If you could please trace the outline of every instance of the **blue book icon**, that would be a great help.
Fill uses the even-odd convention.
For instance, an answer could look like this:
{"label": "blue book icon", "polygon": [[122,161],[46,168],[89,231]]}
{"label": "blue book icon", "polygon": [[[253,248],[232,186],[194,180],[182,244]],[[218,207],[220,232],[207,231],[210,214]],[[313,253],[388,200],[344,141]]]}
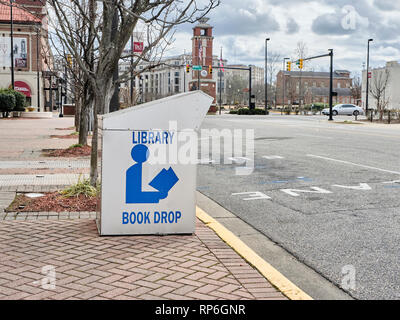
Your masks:
{"label": "blue book icon", "polygon": [[179,180],[172,168],[171,167],[167,170],[163,168],[160,173],[149,183],[149,185],[163,193],[168,193],[169,191],[177,182]]}
{"label": "blue book icon", "polygon": [[159,191],[142,191],[142,177],[143,163],[146,162],[149,156],[149,152],[147,146],[140,144],[134,147],[131,152],[132,159],[137,163],[133,165],[126,171],[126,203],[159,203],[160,199],[165,199],[168,195],[168,193],[171,189],[179,180],[175,173],[171,167],[167,170],[163,168],[149,184],[149,185]]}

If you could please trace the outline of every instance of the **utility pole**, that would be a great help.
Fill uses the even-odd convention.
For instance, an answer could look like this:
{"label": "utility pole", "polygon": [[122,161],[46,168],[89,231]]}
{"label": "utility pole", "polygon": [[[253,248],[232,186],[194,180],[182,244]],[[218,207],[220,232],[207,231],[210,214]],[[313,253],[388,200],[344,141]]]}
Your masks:
{"label": "utility pole", "polygon": [[330,112],[329,117],[329,121],[332,121],[333,119],[332,114],[333,116],[333,110],[332,112],[333,104],[333,49],[329,49],[330,63],[330,82],[329,101],[329,108]]}
{"label": "utility pole", "polygon": [[[184,73],[183,71],[184,79],[183,88],[183,92],[186,92],[186,67],[187,63],[186,58],[186,51],[184,48]],[[189,89],[190,91],[190,88]]]}
{"label": "utility pole", "polygon": [[13,0],[10,0],[10,11],[11,29],[11,81],[12,89],[14,89],[15,80],[14,77],[14,54],[13,35]]}
{"label": "utility pole", "polygon": [[[367,71],[366,88],[366,115],[368,118],[368,107],[369,89],[369,54],[370,42],[374,41],[372,40],[374,39],[368,39],[367,54]],[[371,117],[372,119],[372,116]]]}
{"label": "utility pole", "polygon": [[[219,69],[219,114],[221,114],[222,102],[222,71],[220,67]],[[220,57],[220,64],[222,64],[222,48],[221,46]]]}
{"label": "utility pole", "polygon": [[252,89],[252,72],[250,64],[249,67],[249,109],[252,109],[251,97]]}
{"label": "utility pole", "polygon": [[265,114],[267,114],[268,104],[268,89],[267,66],[268,58],[267,44],[270,39],[271,38],[266,38],[265,41]]}

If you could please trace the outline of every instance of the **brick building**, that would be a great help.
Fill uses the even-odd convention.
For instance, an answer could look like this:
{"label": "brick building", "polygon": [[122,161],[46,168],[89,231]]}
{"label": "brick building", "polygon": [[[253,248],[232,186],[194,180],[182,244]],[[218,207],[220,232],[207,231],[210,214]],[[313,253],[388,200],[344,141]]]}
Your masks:
{"label": "brick building", "polygon": [[[47,40],[47,22],[45,6],[45,2],[28,0],[16,0],[13,4],[13,41],[14,63],[14,72],[15,90],[19,91],[26,96],[28,104],[36,107],[40,107],[38,111],[44,111],[46,101],[44,87],[46,86],[42,71],[48,70],[51,58]],[[0,3],[0,88],[6,88],[11,87],[11,11],[10,4]]]}
{"label": "brick building", "polygon": [[[301,101],[306,104],[320,102],[325,103],[329,103],[329,94],[330,72],[298,71],[279,71],[276,82],[277,88],[277,94],[276,101],[277,105],[282,105],[283,97],[283,85],[285,89],[284,96],[284,104],[299,104]],[[352,80],[350,77],[350,72],[346,70],[336,70],[333,74],[333,87],[334,91],[338,92],[338,98],[334,97],[334,103],[353,103],[351,95]]]}

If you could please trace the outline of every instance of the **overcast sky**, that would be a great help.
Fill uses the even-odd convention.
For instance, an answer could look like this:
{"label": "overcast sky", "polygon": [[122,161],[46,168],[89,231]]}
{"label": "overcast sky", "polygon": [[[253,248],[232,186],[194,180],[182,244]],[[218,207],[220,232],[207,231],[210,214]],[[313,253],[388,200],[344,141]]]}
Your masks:
{"label": "overcast sky", "polygon": [[[400,60],[400,0],[394,0],[243,0],[221,0],[222,4],[207,16],[211,18],[209,22],[214,28],[214,54],[219,54],[221,45],[223,49],[223,57],[228,59],[229,63],[253,64],[264,67],[264,45],[266,36],[272,39],[268,43],[268,52],[279,52],[282,58],[289,57],[296,59],[295,50],[298,41],[302,41],[307,45],[309,56],[327,53],[330,48],[334,49],[334,69],[347,69],[355,73],[361,73],[363,62],[366,62],[367,40],[373,38],[370,51],[370,64],[372,68],[384,65],[386,61]],[[183,53],[184,49],[191,51],[192,24],[179,27],[176,33],[174,46],[169,50],[168,55]],[[311,63],[314,70],[329,70],[329,58],[322,58]]]}

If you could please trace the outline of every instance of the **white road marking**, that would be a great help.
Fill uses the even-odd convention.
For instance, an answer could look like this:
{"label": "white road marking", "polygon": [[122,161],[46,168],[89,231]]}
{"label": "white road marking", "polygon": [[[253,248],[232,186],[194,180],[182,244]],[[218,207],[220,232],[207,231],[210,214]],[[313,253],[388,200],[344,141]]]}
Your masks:
{"label": "white road marking", "polygon": [[257,200],[266,199],[268,200],[272,198],[268,196],[261,192],[257,191],[253,192],[248,192],[236,193],[232,193],[232,195],[248,195],[251,197],[249,198],[244,198],[243,200],[247,201],[248,200]]}
{"label": "white road marking", "polygon": [[381,182],[384,184],[391,184],[398,183],[396,184],[400,183],[400,180],[395,180],[391,181]]}
{"label": "white road marking", "polygon": [[263,156],[261,157],[269,160],[274,159],[284,159],[284,157],[276,155],[271,155],[273,156]]}
{"label": "white road marking", "polygon": [[311,157],[323,159],[336,162],[352,165],[369,169],[376,170],[384,172],[389,173],[400,175],[400,172],[396,171],[388,170],[376,167],[359,164],[347,161],[335,159],[327,157],[310,154],[307,154],[308,157]]}
{"label": "white road marking", "polygon": [[311,187],[309,188],[313,190],[295,189],[280,189],[281,191],[286,193],[292,196],[297,197],[301,195],[298,193],[315,193],[328,194],[332,193],[331,191],[317,187]]}
{"label": "white road marking", "polygon": [[245,163],[247,161],[252,161],[252,159],[245,157],[229,157],[228,159],[234,162],[234,163],[241,164]]}
{"label": "white road marking", "polygon": [[338,187],[347,189],[360,190],[371,190],[371,187],[366,183],[360,183],[359,186],[351,186],[337,185],[333,185],[331,186]]}

